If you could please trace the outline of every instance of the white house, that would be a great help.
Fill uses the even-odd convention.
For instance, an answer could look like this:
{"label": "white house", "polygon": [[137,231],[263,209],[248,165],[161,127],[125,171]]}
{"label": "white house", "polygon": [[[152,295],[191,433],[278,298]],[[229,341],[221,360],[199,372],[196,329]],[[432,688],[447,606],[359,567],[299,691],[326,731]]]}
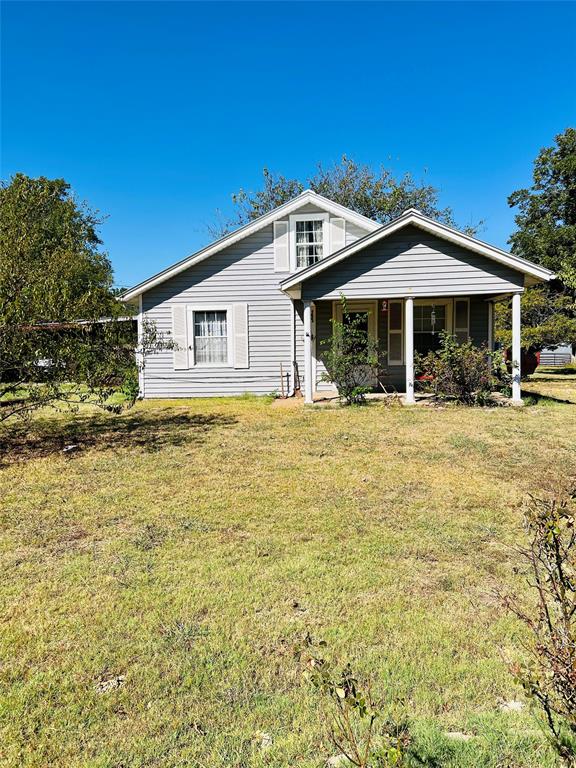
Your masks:
{"label": "white house", "polygon": [[142,398],[168,398],[263,393],[280,390],[280,368],[290,376],[286,386],[292,387],[296,373],[303,384],[306,402],[312,402],[316,393],[331,386],[322,381],[323,367],[321,340],[330,336],[330,320],[340,312],[340,295],[347,296],[349,311],[363,314],[367,330],[386,354],[389,379],[409,402],[414,400],[414,352],[434,348],[441,329],[492,347],[493,302],[511,296],[513,312],[513,400],[520,400],[521,296],[527,286],[553,278],[551,271],[465,234],[411,209],[384,226],[309,190],[125,292],[124,299],[137,304],[140,328],[144,317],[154,321],[160,331],[172,336],[178,348],[148,355],[139,377]]}

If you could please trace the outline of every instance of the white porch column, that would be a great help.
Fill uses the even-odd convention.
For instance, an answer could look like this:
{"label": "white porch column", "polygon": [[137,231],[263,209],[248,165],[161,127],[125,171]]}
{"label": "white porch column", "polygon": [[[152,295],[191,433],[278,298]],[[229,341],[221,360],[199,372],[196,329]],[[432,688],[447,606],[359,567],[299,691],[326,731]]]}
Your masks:
{"label": "white porch column", "polygon": [[144,370],[145,360],[143,348],[143,304],[142,293],[139,297],[139,302],[137,320],[137,336],[136,361],[138,370],[139,392],[139,398],[143,399],[145,396],[145,381]]}
{"label": "white porch column", "polygon": [[521,294],[515,293],[512,297],[512,398],[513,402],[521,402]]}
{"label": "white porch column", "polygon": [[411,296],[405,299],[405,316],[404,331],[405,347],[404,354],[406,374],[406,403],[415,403],[414,386],[414,350],[413,327],[414,329],[413,314],[414,300]]}
{"label": "white porch column", "polygon": [[312,333],[311,310],[312,302],[305,300],[303,304],[304,342],[304,365],[305,403],[309,404],[313,403],[312,356]]}

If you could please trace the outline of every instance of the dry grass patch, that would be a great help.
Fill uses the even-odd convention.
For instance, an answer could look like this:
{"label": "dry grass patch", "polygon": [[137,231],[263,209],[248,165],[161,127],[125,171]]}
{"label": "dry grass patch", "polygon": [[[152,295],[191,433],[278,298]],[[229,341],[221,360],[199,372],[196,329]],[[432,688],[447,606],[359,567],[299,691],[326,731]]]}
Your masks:
{"label": "dry grass patch", "polygon": [[568,366],[564,368],[539,368],[523,386],[524,391],[528,393],[538,395],[542,397],[576,404],[576,366]]}
{"label": "dry grass patch", "polygon": [[[327,640],[333,653],[373,678],[374,691],[392,690],[410,721],[422,764],[448,766],[553,766],[553,757],[540,737],[523,733],[534,726],[527,714],[500,713],[496,702],[519,696],[501,659],[501,652],[517,653],[520,629],[490,596],[495,581],[522,586],[507,547],[519,534],[521,496],[575,466],[576,409],[570,407],[478,410],[390,409],[377,404],[365,408],[333,410],[273,407],[267,400],[231,399],[182,403],[145,402],[126,416],[42,417],[29,432],[17,431],[15,453],[6,450],[0,475],[2,583],[3,700],[0,711],[5,766],[121,766],[319,766],[332,752],[318,712],[318,698],[301,680],[292,657],[292,646],[308,631]],[[475,743],[447,741],[441,734],[452,729],[478,734]],[[273,746],[262,752],[257,733],[271,733]],[[68,455],[60,447],[73,442],[81,447]]]}

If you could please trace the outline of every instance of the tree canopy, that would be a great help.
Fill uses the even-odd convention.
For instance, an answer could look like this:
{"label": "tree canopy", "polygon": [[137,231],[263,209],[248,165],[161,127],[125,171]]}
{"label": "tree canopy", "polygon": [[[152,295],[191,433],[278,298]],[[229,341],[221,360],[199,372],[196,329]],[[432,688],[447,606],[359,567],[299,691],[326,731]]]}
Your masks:
{"label": "tree canopy", "polygon": [[519,211],[515,218],[517,229],[510,238],[512,252],[554,271],[562,282],[576,290],[576,129],[569,128],[555,137],[555,144],[540,151],[534,163],[532,187],[512,192],[507,201],[511,207],[518,207]]}
{"label": "tree canopy", "polygon": [[113,278],[111,263],[101,248],[102,243],[96,231],[102,220],[85,205],[79,204],[70,193],[70,186],[63,179],[31,178],[19,173],[11,181],[0,186],[0,321],[4,324],[55,322],[98,318],[113,312],[117,304],[112,292]]}
{"label": "tree canopy", "polygon": [[[512,192],[508,199],[509,206],[520,209],[515,218],[517,228],[510,238],[511,250],[517,255],[544,266],[556,274],[557,279],[545,286],[540,285],[527,289],[522,299],[523,347],[535,350],[567,343],[576,344],[576,129],[569,128],[555,137],[554,145],[541,149],[534,163],[532,187]],[[500,304],[497,308],[496,321],[496,338],[506,346],[510,345],[511,325],[509,306]]]}
{"label": "tree canopy", "polygon": [[[129,384],[130,398],[138,393],[134,351],[137,341],[133,323],[124,319],[129,311],[118,299],[113,287],[113,269],[98,235],[101,218],[86,205],[77,202],[64,179],[30,178],[20,173],[0,186],[0,407],[0,421],[16,414],[28,414],[36,408],[56,401],[70,403],[88,399],[107,407],[111,393],[119,386]],[[153,328],[146,331],[149,345],[156,343]]]}
{"label": "tree canopy", "polygon": [[[576,320],[574,316],[574,299],[566,290],[555,290],[545,286],[537,285],[526,290],[522,298],[522,345],[524,349],[536,351],[545,348],[554,348],[563,344],[576,342]],[[511,348],[512,340],[510,302],[498,302],[496,306],[496,339],[507,348]]]}
{"label": "tree canopy", "polygon": [[[308,188],[348,208],[383,224],[399,216],[410,207],[417,208],[423,213],[448,225],[455,226],[453,211],[448,207],[440,207],[438,189],[429,184],[417,183],[409,173],[398,178],[388,169],[382,166],[377,170],[344,156],[328,169],[319,164],[313,174],[301,179],[291,178],[275,174],[267,168],[263,168],[263,184],[260,190],[251,193],[243,189],[231,196],[238,212],[233,219],[211,228],[213,236],[222,236],[233,229],[255,219],[292,199]],[[477,227],[468,224],[463,230],[473,235]]]}

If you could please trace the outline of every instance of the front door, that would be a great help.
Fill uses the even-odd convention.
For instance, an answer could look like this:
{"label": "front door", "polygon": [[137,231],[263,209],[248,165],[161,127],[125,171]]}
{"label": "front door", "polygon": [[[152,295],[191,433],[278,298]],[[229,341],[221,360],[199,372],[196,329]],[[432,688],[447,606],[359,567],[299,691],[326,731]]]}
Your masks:
{"label": "front door", "polygon": [[[370,340],[377,341],[377,311],[378,305],[377,301],[347,301],[347,316],[343,315],[343,310],[341,302],[334,303],[334,316],[337,321],[345,324],[348,318],[354,318],[360,317],[361,321],[359,328],[365,332]],[[365,386],[373,388],[377,388],[377,380],[372,370],[367,368],[365,374]]]}

